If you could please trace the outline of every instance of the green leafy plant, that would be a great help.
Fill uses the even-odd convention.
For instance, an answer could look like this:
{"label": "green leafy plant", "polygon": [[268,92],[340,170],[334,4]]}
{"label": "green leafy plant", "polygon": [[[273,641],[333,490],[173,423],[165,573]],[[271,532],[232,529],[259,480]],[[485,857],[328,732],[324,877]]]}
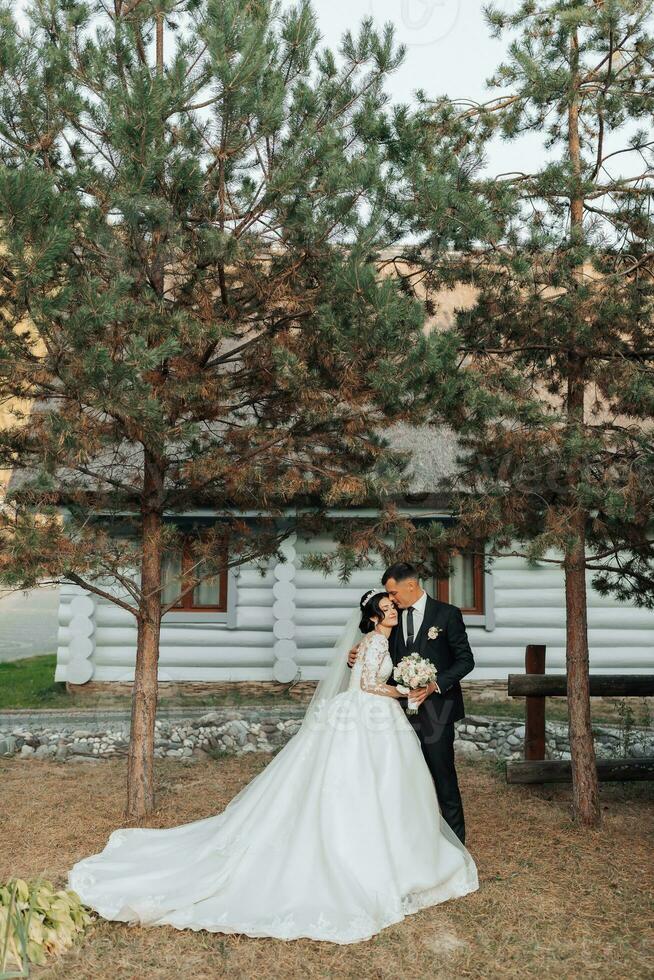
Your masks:
{"label": "green leafy plant", "polygon": [[623,698],[618,701],[618,713],[620,722],[619,731],[623,758],[629,758],[634,739],[634,733],[633,733],[635,718],[634,712],[629,699]]}
{"label": "green leafy plant", "polygon": [[57,955],[67,950],[93,919],[73,890],[55,890],[51,882],[40,879],[30,883],[20,879],[11,879],[0,887],[0,980],[29,976],[29,965],[33,963],[41,965],[45,963],[47,954]]}

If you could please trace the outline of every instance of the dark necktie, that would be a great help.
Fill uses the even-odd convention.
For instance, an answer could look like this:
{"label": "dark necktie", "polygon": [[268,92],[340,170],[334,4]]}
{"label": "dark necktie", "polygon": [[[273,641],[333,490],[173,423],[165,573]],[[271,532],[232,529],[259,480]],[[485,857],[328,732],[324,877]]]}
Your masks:
{"label": "dark necktie", "polygon": [[411,650],[414,642],[414,623],[413,619],[414,607],[411,606],[407,608],[407,649]]}

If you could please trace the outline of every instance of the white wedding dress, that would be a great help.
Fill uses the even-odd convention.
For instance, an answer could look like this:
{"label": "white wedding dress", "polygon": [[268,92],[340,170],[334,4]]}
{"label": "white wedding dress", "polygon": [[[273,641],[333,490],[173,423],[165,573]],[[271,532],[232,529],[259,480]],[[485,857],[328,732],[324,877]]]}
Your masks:
{"label": "white wedding dress", "polygon": [[112,833],[104,850],[75,864],[67,881],[85,903],[108,920],[290,940],[303,937],[346,944],[366,940],[384,928],[421,909],[475,891],[479,886],[476,866],[470,854],[439,814],[434,784],[422,754],[419,740],[397,699],[379,695],[393,668],[385,636],[375,632],[365,635],[346,690],[329,700],[328,710],[317,723],[305,725],[220,814],[168,829],[121,829]]}

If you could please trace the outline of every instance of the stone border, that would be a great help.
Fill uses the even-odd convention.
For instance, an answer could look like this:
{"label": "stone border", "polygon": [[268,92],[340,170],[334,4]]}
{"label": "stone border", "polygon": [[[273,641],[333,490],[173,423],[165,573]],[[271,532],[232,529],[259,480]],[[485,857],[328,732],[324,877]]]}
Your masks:
{"label": "stone border", "polygon": [[[206,755],[239,754],[254,752],[272,753],[282,746],[299,730],[304,711],[303,705],[267,708],[221,708],[191,717],[159,718],[156,723],[155,756],[192,762]],[[129,718],[126,714],[105,712],[103,717],[96,716],[92,719],[68,717],[45,724],[34,715],[20,719],[0,718],[0,757],[53,759],[59,762],[97,761],[127,755],[129,735]],[[519,759],[523,757],[525,727],[514,719],[470,715],[455,724],[455,750],[459,758]],[[593,726],[597,758],[645,757],[654,754],[654,731],[633,728],[627,736],[618,729],[607,726]],[[546,759],[570,759],[570,751],[566,724],[549,721],[546,725]]]}

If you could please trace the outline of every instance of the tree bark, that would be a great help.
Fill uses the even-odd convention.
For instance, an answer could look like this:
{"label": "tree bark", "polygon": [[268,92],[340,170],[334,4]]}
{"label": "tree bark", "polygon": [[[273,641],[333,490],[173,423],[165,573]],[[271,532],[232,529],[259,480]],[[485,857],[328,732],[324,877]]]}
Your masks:
{"label": "tree bark", "polygon": [[573,794],[573,813],[575,821],[587,826],[597,825],[600,821],[599,791],[594,744],[591,727],[588,642],[587,629],[587,601],[585,567],[585,513],[580,508],[574,519],[574,526],[570,528],[575,538],[565,554],[566,635],[567,699]]}
{"label": "tree bark", "polygon": [[156,16],[156,69],[158,74],[163,74],[164,54],[164,23],[163,14],[161,11],[157,11]]}
{"label": "tree bark", "polygon": [[154,748],[155,726],[158,692],[158,667],[161,609],[162,526],[163,468],[159,460],[145,449],[142,515],[141,597],[137,622],[137,645],[132,704],[127,784],[127,804],[126,817],[133,821],[142,819],[154,809]]}
{"label": "tree bark", "polygon": [[[568,694],[567,698],[573,793],[573,814],[575,821],[588,827],[600,823],[599,789],[590,710],[589,657],[587,627],[586,554],[586,524],[588,515],[578,498],[578,483],[582,475],[583,461],[578,455],[570,460],[567,476],[568,494],[569,543],[565,549],[564,563],[566,606],[566,664]],[[570,198],[570,235],[581,239],[583,231],[584,204],[581,185],[582,170],[579,125],[579,48],[578,35],[575,29],[570,38],[571,91],[568,113],[568,146],[574,183]],[[583,354],[572,343],[568,353],[566,415],[568,434],[573,438],[582,434],[584,426],[585,362]]]}

